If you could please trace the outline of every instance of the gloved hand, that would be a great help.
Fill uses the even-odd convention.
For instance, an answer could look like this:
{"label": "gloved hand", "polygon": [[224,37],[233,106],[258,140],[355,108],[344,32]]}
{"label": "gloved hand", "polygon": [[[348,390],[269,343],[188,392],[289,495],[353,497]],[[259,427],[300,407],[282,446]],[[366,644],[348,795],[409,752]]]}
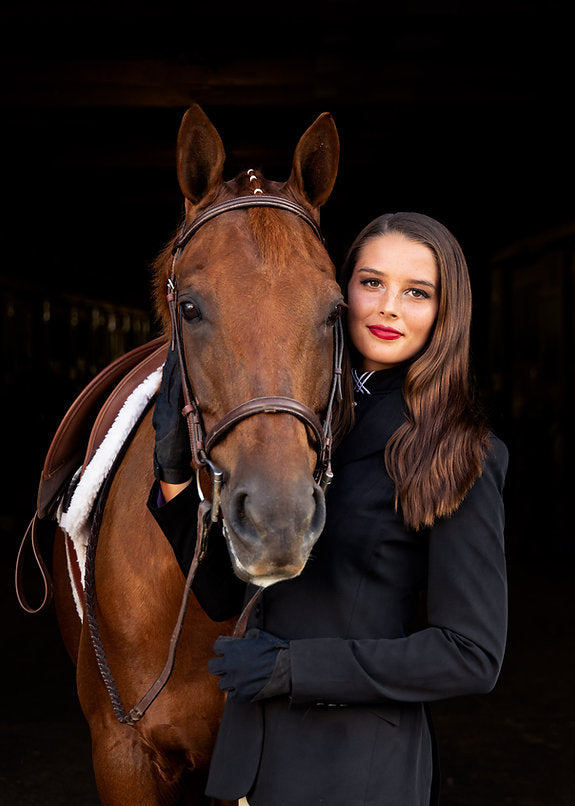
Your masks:
{"label": "gloved hand", "polygon": [[153,417],[153,425],[156,431],[153,464],[156,479],[173,484],[179,484],[188,481],[192,475],[191,462],[191,453],[187,423],[181,412],[184,404],[180,371],[177,351],[169,349],[163,371],[161,384],[157,397]]}
{"label": "gloved hand", "polygon": [[275,696],[289,693],[290,688],[289,667],[289,642],[258,629],[249,629],[244,638],[238,638],[219,636],[214,645],[214,651],[220,656],[209,660],[209,672],[220,677],[219,684],[221,689],[228,692],[228,697],[239,702],[246,702],[262,699],[266,696]]}

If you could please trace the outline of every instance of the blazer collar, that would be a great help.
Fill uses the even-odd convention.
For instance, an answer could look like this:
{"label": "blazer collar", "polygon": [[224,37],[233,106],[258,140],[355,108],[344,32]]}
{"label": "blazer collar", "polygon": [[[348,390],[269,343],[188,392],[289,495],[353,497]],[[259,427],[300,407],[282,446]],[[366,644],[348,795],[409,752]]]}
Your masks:
{"label": "blazer collar", "polygon": [[390,437],[405,420],[403,392],[403,382],[407,369],[406,365],[390,370],[382,370],[373,374],[365,383],[370,393],[356,393],[356,421],[354,427],[346,436],[334,453],[333,462],[334,471],[341,465],[383,451]]}

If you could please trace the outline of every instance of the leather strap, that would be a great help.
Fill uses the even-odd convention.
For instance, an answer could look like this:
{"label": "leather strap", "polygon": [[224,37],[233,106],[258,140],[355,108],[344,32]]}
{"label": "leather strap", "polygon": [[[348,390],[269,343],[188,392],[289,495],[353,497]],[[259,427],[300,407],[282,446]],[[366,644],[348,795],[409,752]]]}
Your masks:
{"label": "leather strap", "polygon": [[[41,548],[39,544],[39,534],[40,522],[37,512],[30,522],[20,545],[15,566],[15,588],[18,601],[23,610],[30,614],[36,614],[40,612],[51,602],[53,594],[52,579],[42,556]],[[38,568],[42,577],[43,591],[41,603],[36,607],[30,605],[24,592],[23,575],[24,553],[28,542],[29,542]],[[51,528],[55,528],[54,521],[47,521]]]}
{"label": "leather strap", "polygon": [[257,195],[243,196],[226,200],[212,205],[201,212],[176,240],[171,253],[175,254],[185,246],[191,238],[206,222],[223,213],[227,212],[256,207],[264,207],[281,209],[295,214],[304,220],[312,229],[320,241],[324,241],[319,225],[309,212],[301,205],[281,196]]}
{"label": "leather strap", "polygon": [[228,412],[208,433],[205,437],[205,445],[204,449],[207,455],[213,446],[230,430],[241,421],[257,414],[266,414],[287,413],[296,417],[309,426],[316,440],[317,446],[323,446],[324,438],[321,422],[313,410],[296,399],[278,396],[268,396],[250,399]]}
{"label": "leather strap", "polygon": [[201,538],[203,531],[202,524],[209,519],[210,503],[205,500],[200,505],[198,512],[198,537],[192,562],[187,576],[178,616],[170,640],[168,655],[163,669],[159,676],[138,703],[130,709],[129,713],[124,715],[121,721],[131,726],[141,719],[149,707],[163,689],[170,678],[174,665],[177,646],[183,625],[192,583],[204,549],[204,544]]}
{"label": "leather strap", "polygon": [[235,627],[233,634],[233,638],[243,638],[246,631],[249,618],[253,609],[253,608],[264,592],[264,588],[259,587],[249,600],[237,621]]}

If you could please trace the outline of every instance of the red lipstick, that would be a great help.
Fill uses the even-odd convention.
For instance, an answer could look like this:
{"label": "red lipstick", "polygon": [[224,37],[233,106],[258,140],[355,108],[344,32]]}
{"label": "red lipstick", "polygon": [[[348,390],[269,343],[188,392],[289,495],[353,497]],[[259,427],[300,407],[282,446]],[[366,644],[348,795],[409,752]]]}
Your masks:
{"label": "red lipstick", "polygon": [[378,338],[385,340],[395,340],[401,337],[403,334],[395,329],[379,325],[372,326],[368,326],[369,331]]}

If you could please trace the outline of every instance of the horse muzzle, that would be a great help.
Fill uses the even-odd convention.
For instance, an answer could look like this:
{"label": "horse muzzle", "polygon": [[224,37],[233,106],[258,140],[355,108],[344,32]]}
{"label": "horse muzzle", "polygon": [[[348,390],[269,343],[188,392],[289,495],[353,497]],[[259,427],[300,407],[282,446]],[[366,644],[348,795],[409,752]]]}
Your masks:
{"label": "horse muzzle", "polygon": [[297,576],[301,573],[322,530],[325,522],[325,502],[323,489],[311,479],[306,479],[297,484],[292,483],[279,493],[271,488],[241,486],[222,498],[222,508],[224,516],[224,532],[235,573],[242,580],[263,587]]}

